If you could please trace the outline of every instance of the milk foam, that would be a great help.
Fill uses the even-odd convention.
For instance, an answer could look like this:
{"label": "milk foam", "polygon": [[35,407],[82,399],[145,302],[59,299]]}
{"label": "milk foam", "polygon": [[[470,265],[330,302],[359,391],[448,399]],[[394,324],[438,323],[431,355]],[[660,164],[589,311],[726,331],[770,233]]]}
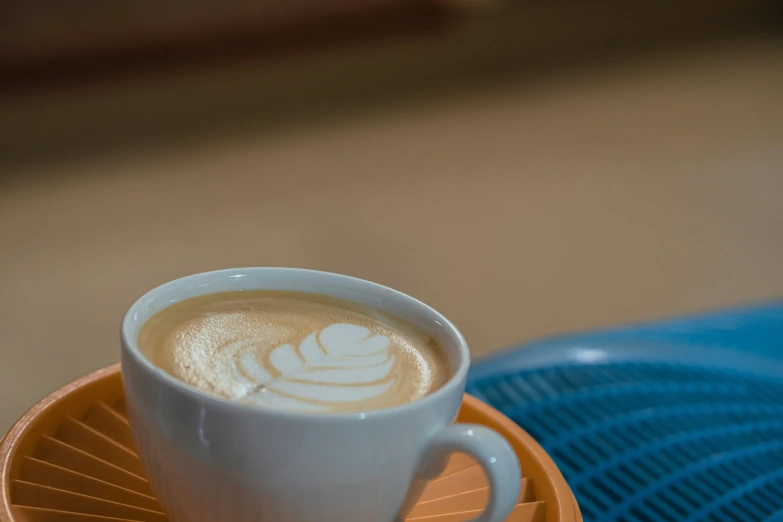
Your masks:
{"label": "milk foam", "polygon": [[254,404],[271,406],[284,403],[286,408],[307,409],[327,409],[332,404],[365,401],[378,398],[390,391],[394,386],[398,376],[394,374],[396,358],[389,350],[390,340],[383,335],[374,335],[365,327],[344,323],[336,323],[309,335],[299,345],[285,344],[272,348],[260,362],[257,349],[263,346],[263,338],[243,340],[241,353],[228,363],[234,365],[230,374],[241,378],[227,383],[234,395]]}
{"label": "milk foam", "polygon": [[431,340],[405,323],[395,319],[374,317],[336,306],[334,302],[311,301],[300,295],[274,298],[261,293],[258,297],[215,294],[217,300],[195,303],[188,310],[187,300],[157,314],[145,325],[138,339],[142,349],[154,363],[185,382],[229,399],[263,407],[305,411],[349,411],[385,407],[412,401],[427,394],[442,384],[445,378],[445,366]]}

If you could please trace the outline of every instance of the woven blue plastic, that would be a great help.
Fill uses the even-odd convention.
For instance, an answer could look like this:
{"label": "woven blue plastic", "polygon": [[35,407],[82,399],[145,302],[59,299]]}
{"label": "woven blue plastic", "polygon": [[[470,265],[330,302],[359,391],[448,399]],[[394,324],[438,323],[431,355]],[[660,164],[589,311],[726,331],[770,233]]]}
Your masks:
{"label": "woven blue plastic", "polygon": [[586,521],[610,521],[639,522],[686,521],[747,522],[783,519],[783,302],[743,309],[541,341],[525,345],[473,365],[467,390],[502,411],[537,439],[558,464],[576,496]]}

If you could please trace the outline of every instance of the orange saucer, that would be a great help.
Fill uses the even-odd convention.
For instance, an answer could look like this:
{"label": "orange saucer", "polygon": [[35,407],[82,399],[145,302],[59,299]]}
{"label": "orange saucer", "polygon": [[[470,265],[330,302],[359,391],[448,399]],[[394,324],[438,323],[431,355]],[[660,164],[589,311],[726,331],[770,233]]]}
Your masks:
{"label": "orange saucer", "polygon": [[[0,522],[164,522],[168,520],[150,489],[135,450],[124,408],[124,399],[119,365],[114,365],[86,376],[56,391],[29,410],[12,428],[0,443]],[[458,418],[460,422],[483,424],[494,429],[506,437],[517,452],[524,473],[519,501],[508,522],[581,522],[582,518],[574,498],[563,477],[551,459],[531,437],[506,417],[473,397],[466,395]],[[460,522],[476,517],[488,500],[488,485],[482,470],[469,456],[458,454],[452,457],[444,473],[430,483],[406,520],[424,522]]]}

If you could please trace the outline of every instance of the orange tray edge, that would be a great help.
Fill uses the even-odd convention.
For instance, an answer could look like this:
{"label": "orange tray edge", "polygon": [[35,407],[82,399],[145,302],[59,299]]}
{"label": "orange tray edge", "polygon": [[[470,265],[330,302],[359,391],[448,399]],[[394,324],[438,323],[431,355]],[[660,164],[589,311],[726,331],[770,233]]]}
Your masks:
{"label": "orange tray edge", "polygon": [[[32,454],[39,439],[44,435],[53,435],[67,416],[84,416],[97,398],[110,404],[118,404],[124,399],[121,379],[116,378],[120,372],[119,363],[96,371],[72,382],[50,394],[27,411],[12,427],[0,441],[0,522],[20,522],[15,518],[11,498],[11,481],[19,476],[22,456]],[[544,501],[546,522],[582,522],[582,516],[572,492],[552,459],[535,440],[511,420],[493,408],[474,397],[465,394],[458,421],[483,424],[497,431],[507,438],[517,452],[525,478],[532,481],[536,501]]]}

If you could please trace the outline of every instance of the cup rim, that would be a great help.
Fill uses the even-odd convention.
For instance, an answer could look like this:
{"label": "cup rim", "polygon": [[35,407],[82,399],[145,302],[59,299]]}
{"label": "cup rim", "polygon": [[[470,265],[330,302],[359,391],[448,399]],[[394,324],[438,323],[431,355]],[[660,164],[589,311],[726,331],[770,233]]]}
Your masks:
{"label": "cup rim", "polygon": [[[220,269],[192,274],[168,281],[153,288],[135,300],[125,313],[121,325],[121,349],[123,354],[131,357],[134,363],[150,375],[160,384],[197,400],[205,402],[213,406],[254,415],[268,416],[283,420],[334,421],[360,421],[390,417],[431,405],[450,395],[465,382],[470,364],[470,353],[465,338],[455,325],[442,314],[427,304],[407,294],[372,281],[337,273],[309,269],[286,267],[244,267]],[[227,275],[250,271],[254,272],[305,273],[334,277],[353,284],[368,284],[379,290],[391,293],[436,316],[440,325],[446,329],[448,336],[453,338],[459,358],[458,364],[447,381],[435,391],[414,401],[390,407],[354,412],[340,412],[330,413],[308,412],[261,407],[237,402],[209,393],[178,379],[155,365],[141,353],[136,339],[131,333],[134,321],[133,314],[154,294],[189,279],[223,274]],[[126,364],[123,357],[121,367],[123,371]]]}

